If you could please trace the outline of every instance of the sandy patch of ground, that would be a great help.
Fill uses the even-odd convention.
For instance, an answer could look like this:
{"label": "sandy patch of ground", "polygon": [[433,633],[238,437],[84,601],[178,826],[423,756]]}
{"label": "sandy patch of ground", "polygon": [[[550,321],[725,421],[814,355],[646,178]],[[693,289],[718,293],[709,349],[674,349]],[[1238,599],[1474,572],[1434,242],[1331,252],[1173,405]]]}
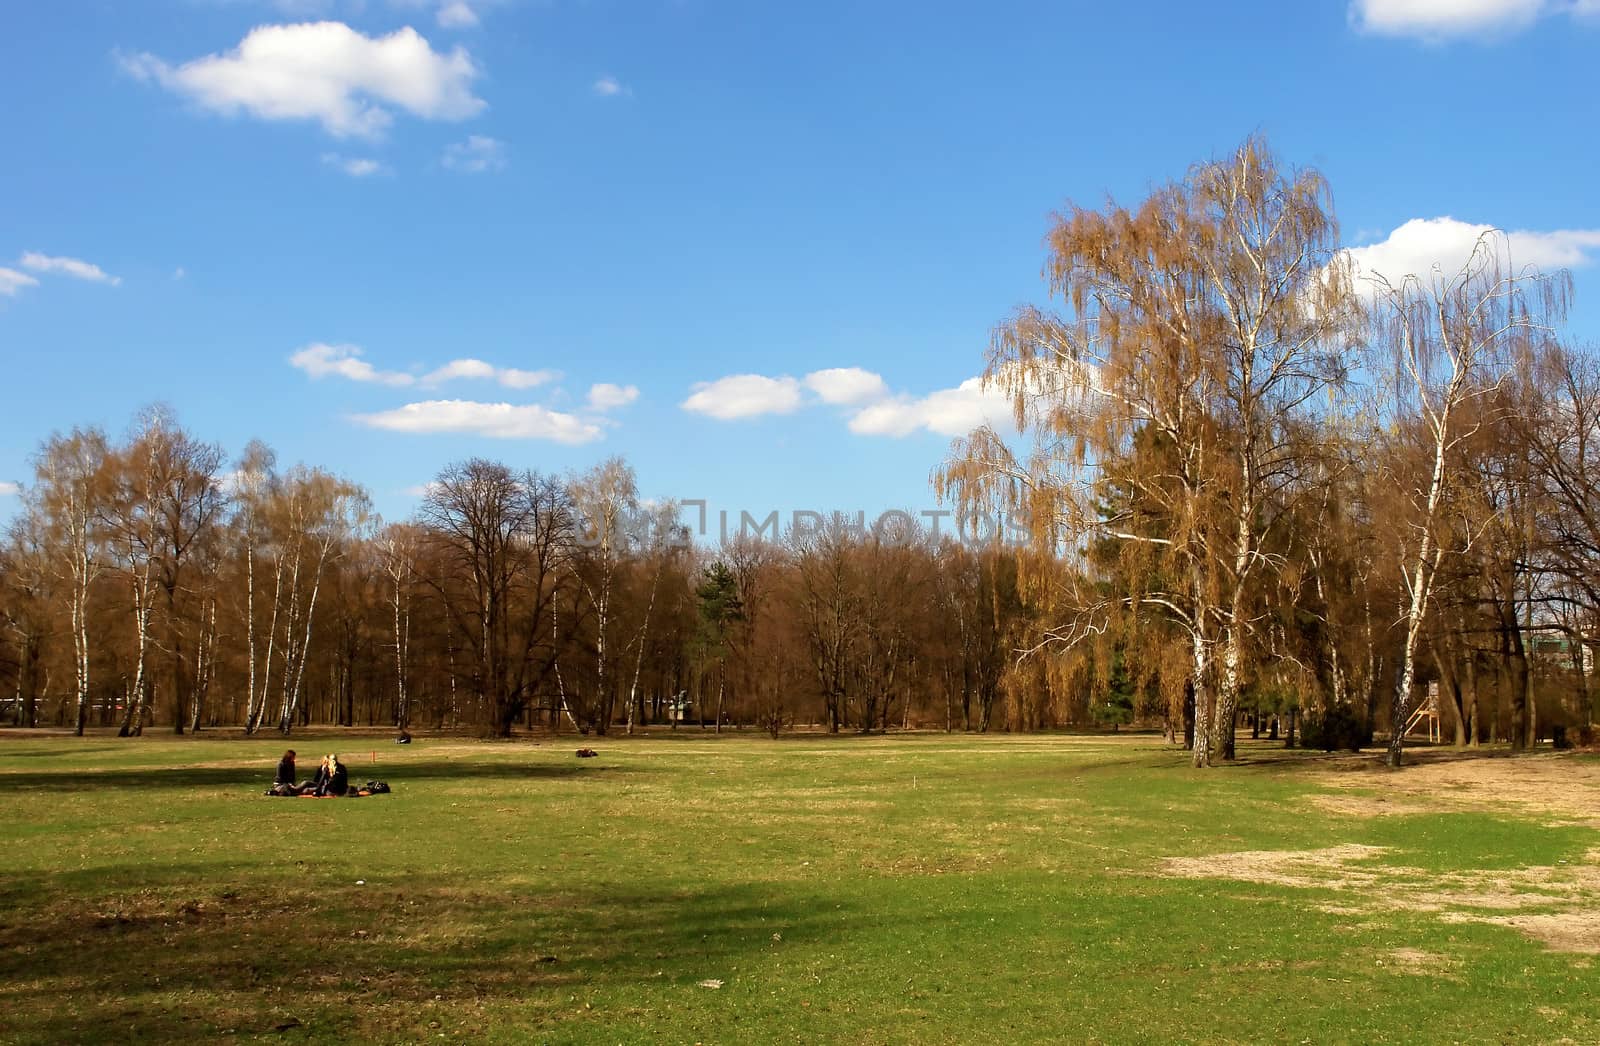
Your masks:
{"label": "sandy patch of ground", "polygon": [[1337,816],[1364,817],[1402,816],[1433,812],[1439,809],[1437,805],[1401,798],[1393,799],[1388,796],[1342,792],[1338,793],[1319,793],[1306,796],[1307,801],[1319,809]]}
{"label": "sandy patch of ground", "polygon": [[1337,791],[1310,798],[1315,805],[1335,813],[1360,816],[1378,816],[1443,809],[1467,809],[1535,814],[1548,821],[1600,828],[1600,760],[1553,752],[1508,758],[1451,754],[1417,757],[1400,773],[1375,768],[1369,760],[1357,765],[1358,769],[1315,774],[1316,783]]}
{"label": "sandy patch of ground", "polygon": [[1325,911],[1348,916],[1391,910],[1436,912],[1447,921],[1507,925],[1557,951],[1600,954],[1600,849],[1588,851],[1583,860],[1572,864],[1448,873],[1380,863],[1387,849],[1353,843],[1313,850],[1287,851],[1246,851],[1205,856],[1163,859],[1161,873],[1180,878],[1210,878],[1339,892],[1340,900],[1319,906]]}
{"label": "sandy patch of ground", "polygon": [[1600,912],[1590,910],[1558,913],[1536,913],[1507,916],[1468,915],[1460,913],[1447,913],[1442,917],[1449,922],[1478,922],[1509,926],[1528,936],[1541,941],[1556,951],[1589,954],[1600,954]]}

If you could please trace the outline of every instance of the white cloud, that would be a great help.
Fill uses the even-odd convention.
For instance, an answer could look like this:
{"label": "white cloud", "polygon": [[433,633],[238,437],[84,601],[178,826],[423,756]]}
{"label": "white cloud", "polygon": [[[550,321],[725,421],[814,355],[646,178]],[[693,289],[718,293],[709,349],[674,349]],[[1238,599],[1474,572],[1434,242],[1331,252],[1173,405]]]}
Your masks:
{"label": "white cloud", "polygon": [[458,400],[432,400],[407,404],[397,409],[375,413],[355,415],[354,420],[369,427],[398,432],[467,434],[500,439],[539,439],[574,445],[594,441],[603,435],[602,426],[572,414],[553,411],[539,405],[519,405]]}
{"label": "white cloud", "polygon": [[472,7],[461,0],[452,0],[439,6],[436,16],[438,24],[445,28],[473,28],[480,24],[479,17]]}
{"label": "white cloud", "polygon": [[426,497],[441,486],[437,481],[429,481],[427,482],[407,487],[403,489],[402,493],[410,496],[419,498]]}
{"label": "white cloud", "polygon": [[20,483],[10,481],[0,481],[0,497],[20,496],[21,491]]}
{"label": "white cloud", "polygon": [[981,378],[975,377],[962,382],[954,388],[939,390],[923,397],[899,396],[865,406],[851,417],[848,428],[855,434],[902,437],[920,429],[946,436],[962,435],[984,424],[1000,427],[1013,422],[1011,399],[992,385],[986,389]]}
{"label": "white cloud", "polygon": [[346,157],[336,153],[324,153],[322,157],[322,162],[353,178],[364,178],[379,174],[391,173],[387,166],[376,160],[368,158]]}
{"label": "white cloud", "polygon": [[607,75],[600,78],[592,85],[593,93],[601,97],[610,97],[631,96],[632,91],[612,76]]}
{"label": "white cloud", "polygon": [[[1480,238],[1495,229],[1491,225],[1467,223],[1448,216],[1428,219],[1411,219],[1391,232],[1386,239],[1370,245],[1349,249],[1345,254],[1356,265],[1359,287],[1370,288],[1370,277],[1380,275],[1396,285],[1407,275],[1427,276],[1436,266],[1447,276],[1459,271],[1467,262]],[[1600,229],[1573,229],[1544,232],[1532,231],[1511,231],[1496,246],[1510,252],[1501,262],[1514,271],[1530,266],[1545,270],[1589,265],[1600,252]]]}
{"label": "white cloud", "polygon": [[471,84],[479,72],[467,52],[459,46],[448,53],[435,52],[426,39],[408,26],[382,37],[369,37],[338,21],[260,26],[250,31],[236,48],[224,54],[207,55],[174,67],[148,52],[122,58],[123,67],[137,79],[154,82],[210,110],[230,115],[244,112],[264,120],[316,120],[334,136],[379,136],[393,121],[395,108],[423,119],[457,121],[478,115],[487,104],[472,94]]}
{"label": "white cloud", "polygon": [[695,385],[693,394],[681,404],[684,409],[727,421],[766,414],[788,413],[805,406],[825,405],[843,407],[850,431],[859,435],[902,437],[921,430],[947,436],[964,434],[983,424],[1001,427],[1014,424],[1011,398],[992,385],[986,389],[981,378],[974,377],[955,386],[919,396],[908,393],[893,393],[880,375],[856,366],[812,371],[801,381],[787,376],[737,375]]}
{"label": "white cloud", "polygon": [[360,358],[362,350],[354,345],[330,345],[323,343],[313,343],[295,352],[289,359],[290,364],[316,380],[331,375],[358,382],[403,386],[414,384],[414,376],[401,372],[379,370]]}
{"label": "white cloud", "polygon": [[42,273],[57,273],[92,282],[105,283],[114,286],[120,285],[122,278],[105,273],[99,266],[72,257],[48,256],[38,252],[29,251],[22,254],[19,260],[21,266],[32,271]]}
{"label": "white cloud", "polygon": [[1594,0],[1352,0],[1348,10],[1352,23],[1362,31],[1386,36],[1406,36],[1432,40],[1468,35],[1486,35],[1499,31],[1514,31],[1524,28],[1542,16],[1563,11],[1575,14],[1593,14],[1600,5]]}
{"label": "white cloud", "polygon": [[363,352],[358,346],[312,343],[292,354],[289,363],[314,378],[335,376],[358,382],[400,386],[418,386],[431,388],[455,380],[490,380],[506,388],[525,389],[549,383],[560,375],[555,371],[497,367],[480,359],[466,358],[452,360],[433,370],[420,375],[406,372],[379,370],[362,358]]}
{"label": "white cloud", "polygon": [[464,358],[451,361],[419,378],[420,385],[431,387],[455,379],[492,380],[505,387],[515,389],[525,389],[548,383],[558,377],[558,373],[550,370],[531,371],[514,368],[500,368],[478,359]]}
{"label": "white cloud", "polygon": [[587,399],[588,409],[598,413],[603,413],[609,410],[629,405],[638,399],[640,393],[638,387],[631,385],[625,386],[609,383],[598,383],[591,386]]}
{"label": "white cloud", "polygon": [[888,386],[879,374],[856,367],[821,369],[806,375],[804,382],[824,403],[839,405],[859,404],[878,400],[887,396],[889,392]]}
{"label": "white cloud", "polygon": [[13,297],[24,288],[38,285],[37,279],[25,273],[5,267],[0,267],[0,296]]}
{"label": "white cloud", "polygon": [[186,278],[187,273],[185,267],[179,266],[174,269],[171,278],[175,281],[180,281]]}
{"label": "white cloud", "polygon": [[467,173],[481,173],[503,170],[507,163],[505,155],[506,147],[504,142],[487,136],[471,135],[464,141],[447,146],[441,161],[446,168]]}
{"label": "white cloud", "polygon": [[789,376],[775,378],[754,374],[742,374],[694,384],[691,395],[680,404],[683,409],[722,420],[732,420],[772,413],[790,413],[802,404],[802,392],[800,382]]}

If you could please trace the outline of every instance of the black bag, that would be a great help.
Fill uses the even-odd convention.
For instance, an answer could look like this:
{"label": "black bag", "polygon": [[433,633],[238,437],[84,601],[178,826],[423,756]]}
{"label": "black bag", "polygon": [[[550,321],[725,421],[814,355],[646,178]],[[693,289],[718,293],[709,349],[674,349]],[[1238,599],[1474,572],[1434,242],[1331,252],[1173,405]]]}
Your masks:
{"label": "black bag", "polygon": [[371,794],[389,794],[391,790],[387,783],[379,781],[368,781],[363,789]]}

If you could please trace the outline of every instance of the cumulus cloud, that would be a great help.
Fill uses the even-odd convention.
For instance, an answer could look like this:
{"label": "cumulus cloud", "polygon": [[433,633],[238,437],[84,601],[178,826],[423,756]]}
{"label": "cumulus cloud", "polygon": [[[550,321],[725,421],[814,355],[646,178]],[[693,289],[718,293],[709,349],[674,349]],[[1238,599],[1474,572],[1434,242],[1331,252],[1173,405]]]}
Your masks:
{"label": "cumulus cloud", "polygon": [[175,66],[152,54],[140,53],[122,58],[123,68],[139,80],[156,83],[206,109],[229,115],[245,113],[264,120],[314,120],[335,137],[376,137],[392,124],[396,108],[426,120],[459,121],[478,115],[487,105],[472,93],[471,84],[479,73],[468,53],[459,46],[447,53],[435,51],[426,39],[409,26],[384,36],[370,37],[338,21],[261,26],[251,30],[232,51],[200,57]]}
{"label": "cumulus cloud", "polygon": [[595,95],[602,97],[615,97],[630,96],[633,91],[611,76],[607,75],[600,78],[592,84],[592,90]]}
{"label": "cumulus cloud", "polygon": [[21,492],[21,488],[19,483],[10,481],[0,481],[0,497],[5,497],[18,496]]}
{"label": "cumulus cloud", "polygon": [[639,389],[632,385],[625,386],[609,383],[598,383],[591,386],[587,398],[588,409],[594,412],[601,413],[628,405],[637,400],[639,396]]}
{"label": "cumulus cloud", "polygon": [[947,436],[962,435],[986,423],[998,427],[1010,423],[1013,417],[1011,399],[994,387],[985,388],[982,378],[973,377],[952,388],[939,390],[922,397],[901,395],[865,406],[854,414],[849,421],[849,430],[856,434],[901,437],[922,430]]}
{"label": "cumulus cloud", "polygon": [[477,27],[481,22],[475,10],[462,0],[453,0],[441,5],[436,12],[436,20],[441,27],[456,29]]}
{"label": "cumulus cloud", "polygon": [[471,135],[465,141],[447,146],[442,158],[442,163],[446,168],[466,173],[483,173],[502,170],[507,166],[505,142],[487,136]]}
{"label": "cumulus cloud", "polygon": [[1600,7],[1594,0],[1352,0],[1348,11],[1352,22],[1361,31],[1379,35],[1412,37],[1430,40],[1469,35],[1483,35],[1521,30],[1543,16],[1560,12],[1594,14]]}
{"label": "cumulus cloud", "polygon": [[888,386],[879,374],[857,367],[821,369],[806,375],[803,383],[825,403],[839,405],[859,404],[883,398],[889,394]]}
{"label": "cumulus cloud", "polygon": [[681,405],[683,409],[722,420],[733,420],[774,413],[783,414],[792,412],[802,405],[802,390],[800,382],[789,376],[775,378],[754,374],[731,375],[714,381],[694,384],[691,394]]}
{"label": "cumulus cloud", "polygon": [[498,367],[482,360],[471,358],[456,359],[420,375],[408,372],[380,370],[362,358],[364,352],[357,345],[313,343],[295,352],[289,359],[290,364],[314,378],[333,376],[353,381],[402,387],[409,386],[434,387],[455,380],[491,380],[505,388],[526,389],[549,383],[559,376],[557,371]]}
{"label": "cumulus cloud", "polygon": [[549,383],[559,375],[553,370],[528,370],[496,367],[484,361],[471,358],[464,358],[451,361],[417,379],[420,385],[432,387],[455,379],[491,380],[505,387],[515,389],[526,389]]}
{"label": "cumulus cloud", "polygon": [[[1397,285],[1406,275],[1425,276],[1436,267],[1448,276],[1462,269],[1481,237],[1495,230],[1495,226],[1465,222],[1447,217],[1410,219],[1379,242],[1345,251],[1347,257],[1355,265],[1359,286],[1370,287],[1370,279],[1378,275]],[[1495,246],[1507,255],[1499,260],[1509,269],[1518,270],[1530,266],[1544,270],[1579,267],[1590,264],[1600,252],[1600,229],[1568,229],[1543,232],[1524,230],[1505,233]]]}
{"label": "cumulus cloud", "polygon": [[25,273],[5,267],[0,267],[0,296],[14,297],[24,288],[38,285],[37,279]]}
{"label": "cumulus cloud", "polygon": [[572,414],[555,411],[538,405],[519,405],[458,400],[431,400],[406,404],[394,410],[355,415],[354,420],[369,427],[390,431],[429,434],[443,433],[476,435],[490,438],[545,440],[572,445],[587,443],[602,437],[603,431],[600,425]]}
{"label": "cumulus cloud", "polygon": [[76,258],[46,255],[31,251],[22,253],[18,264],[34,272],[65,275],[86,281],[103,283],[115,286],[120,285],[122,278],[105,273],[99,266]]}
{"label": "cumulus cloud", "polygon": [[734,420],[768,414],[786,414],[805,406],[825,405],[844,408],[850,431],[859,435],[903,437],[921,430],[947,436],[963,434],[983,424],[1000,426],[1012,423],[1012,401],[995,387],[984,388],[982,378],[970,378],[956,386],[921,395],[892,391],[881,375],[856,366],[813,371],[802,379],[745,374],[697,384],[691,396],[681,404],[684,409],[723,420]]}
{"label": "cumulus cloud", "polygon": [[399,386],[412,385],[416,380],[413,375],[401,372],[379,370],[361,358],[363,350],[353,345],[333,345],[322,343],[312,343],[293,353],[289,359],[290,364],[315,379],[332,376],[345,378],[351,381]]}
{"label": "cumulus cloud", "polygon": [[391,173],[387,166],[376,160],[368,158],[346,157],[336,153],[324,153],[321,162],[353,178],[364,178],[379,174]]}

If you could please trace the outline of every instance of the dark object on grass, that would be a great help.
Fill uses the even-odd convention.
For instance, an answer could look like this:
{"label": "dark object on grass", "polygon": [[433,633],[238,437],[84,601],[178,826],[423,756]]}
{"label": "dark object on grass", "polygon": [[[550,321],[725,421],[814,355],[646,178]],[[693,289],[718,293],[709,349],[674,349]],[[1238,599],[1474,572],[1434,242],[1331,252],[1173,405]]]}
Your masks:
{"label": "dark object on grass", "polygon": [[412,735],[406,730],[402,728],[395,740],[395,744],[412,744]]}
{"label": "dark object on grass", "polygon": [[581,748],[577,750],[576,755],[579,758],[592,758],[598,756],[598,752],[590,748]]}
{"label": "dark object on grass", "polygon": [[389,794],[391,791],[390,787],[386,782],[378,781],[369,781],[363,787],[362,791],[368,794]]}
{"label": "dark object on grass", "polygon": [[1301,743],[1303,747],[1331,752],[1335,750],[1359,751],[1372,743],[1372,733],[1361,716],[1348,706],[1333,705],[1320,716],[1307,716],[1302,724]]}

